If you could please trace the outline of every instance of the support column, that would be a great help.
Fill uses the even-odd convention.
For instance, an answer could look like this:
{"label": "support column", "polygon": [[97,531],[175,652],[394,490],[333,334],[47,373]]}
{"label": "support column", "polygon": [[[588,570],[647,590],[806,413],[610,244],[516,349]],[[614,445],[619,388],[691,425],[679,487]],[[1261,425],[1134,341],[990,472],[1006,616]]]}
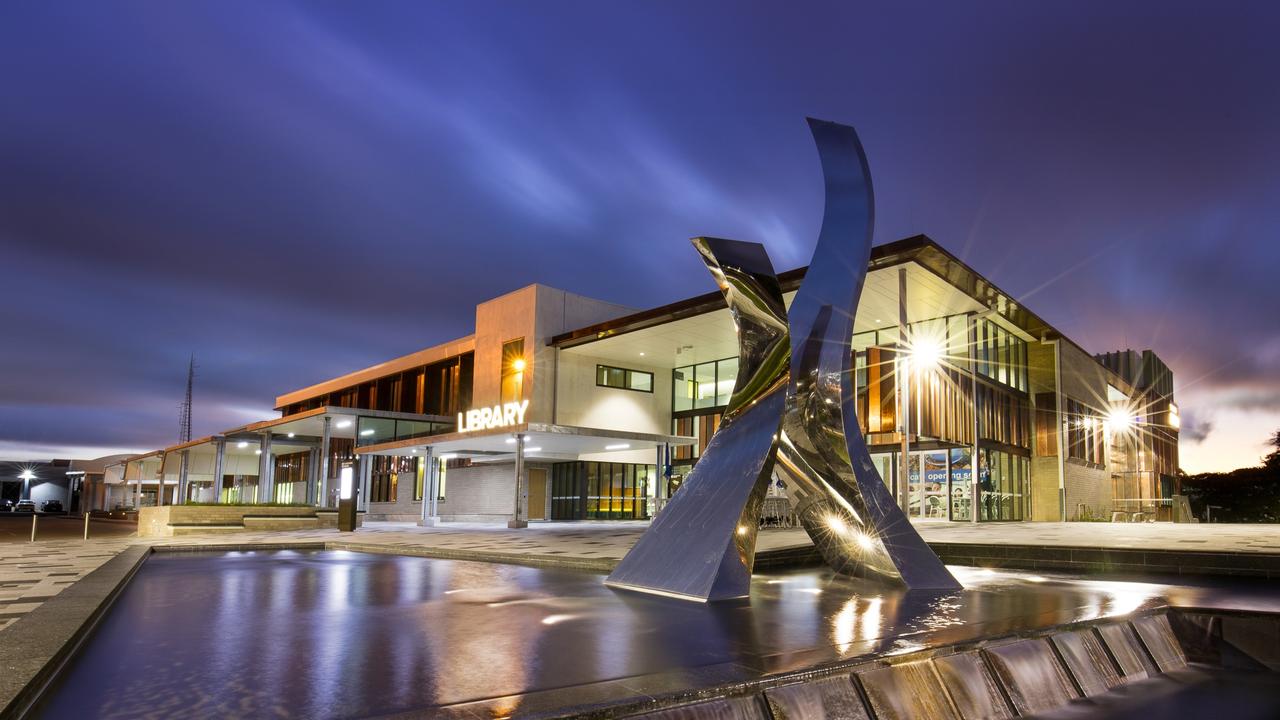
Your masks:
{"label": "support column", "polygon": [[178,494],[174,504],[179,505],[184,503],[188,500],[189,482],[189,450],[184,450],[181,452],[180,463]]}
{"label": "support column", "polygon": [[898,273],[899,289],[898,297],[899,303],[899,373],[898,384],[901,401],[900,416],[902,430],[900,452],[900,477],[897,489],[897,499],[901,510],[910,518],[908,495],[909,489],[910,405],[910,374],[907,299],[907,277],[906,268],[900,268]]}
{"label": "support column", "polygon": [[369,499],[371,488],[371,471],[372,461],[370,456],[364,455],[358,455],[357,464],[359,487],[359,496],[357,505],[357,509],[368,512],[369,506]]}
{"label": "support column", "polygon": [[308,449],[306,488],[304,501],[309,505],[314,506],[316,494],[317,466],[318,457],[315,446]]}
{"label": "support column", "polygon": [[1067,519],[1067,512],[1065,496],[1065,455],[1066,449],[1064,436],[1066,427],[1064,423],[1067,419],[1064,414],[1064,405],[1062,393],[1062,377],[1060,344],[1062,340],[1056,339],[1052,341],[1054,349],[1055,414],[1056,430],[1056,441],[1058,458],[1058,490],[1059,520],[1065,523]]}
{"label": "support column", "polygon": [[269,503],[274,500],[273,476],[274,465],[271,451],[272,437],[270,432],[263,432],[260,436],[260,447],[257,504]]}
{"label": "support column", "polygon": [[423,450],[423,455],[420,461],[424,464],[424,480],[420,526],[431,527],[438,525],[439,521],[436,509],[438,474],[433,448],[428,447]]}
{"label": "support column", "polygon": [[215,440],[215,456],[213,472],[212,495],[210,502],[216,504],[221,502],[221,492],[224,473],[226,441],[225,437],[220,437]]}
{"label": "support column", "polygon": [[167,502],[165,490],[165,475],[164,471],[167,460],[167,453],[162,453],[160,457],[160,462],[156,473],[157,487],[157,507],[164,506]]}
{"label": "support column", "polygon": [[972,425],[973,439],[970,464],[971,468],[971,506],[970,511],[971,517],[970,521],[974,524],[979,523],[979,510],[981,506],[981,490],[979,462],[980,458],[980,416],[977,374],[977,363],[976,356],[978,345],[978,335],[977,316],[971,314],[969,324],[969,347],[972,396],[972,405],[973,421]]}
{"label": "support column", "polygon": [[508,528],[526,528],[528,524],[523,511],[527,503],[527,487],[524,480],[524,456],[525,434],[516,434],[515,481],[515,490],[513,518],[508,524]]}
{"label": "support column", "polygon": [[329,466],[331,431],[331,417],[325,416],[323,420],[323,430],[320,448],[318,487],[318,507],[329,507]]}

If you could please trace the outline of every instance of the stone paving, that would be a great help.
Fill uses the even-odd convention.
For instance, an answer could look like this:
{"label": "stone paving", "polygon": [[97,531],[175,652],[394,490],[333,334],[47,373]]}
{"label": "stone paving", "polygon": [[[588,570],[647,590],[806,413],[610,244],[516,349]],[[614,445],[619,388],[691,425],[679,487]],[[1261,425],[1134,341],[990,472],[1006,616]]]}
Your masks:
{"label": "stone paving", "polygon": [[[461,558],[521,562],[537,559],[605,570],[621,558],[648,524],[637,522],[578,522],[535,524],[522,531],[496,525],[453,523],[434,528],[420,528],[411,523],[371,522],[355,533],[340,533],[332,529],[273,532],[246,532],[143,539],[134,537],[30,542],[0,542],[0,630],[131,545],[196,549],[245,548],[270,545],[339,543],[352,549]],[[1238,553],[1280,554],[1280,525],[1207,525],[1068,523],[967,524],[936,522],[917,523],[918,530],[930,542],[1056,547],[1061,546],[1163,550],[1176,549]],[[802,529],[762,529],[757,548],[761,552],[808,546],[809,542]]]}

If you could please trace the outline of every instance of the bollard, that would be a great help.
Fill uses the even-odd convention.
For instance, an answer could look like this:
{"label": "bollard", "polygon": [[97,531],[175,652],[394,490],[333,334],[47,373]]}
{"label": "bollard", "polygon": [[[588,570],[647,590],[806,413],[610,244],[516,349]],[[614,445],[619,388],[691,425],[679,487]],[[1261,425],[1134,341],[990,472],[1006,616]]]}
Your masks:
{"label": "bollard", "polygon": [[86,511],[84,515],[84,520],[83,539],[87,540],[89,536],[89,525],[90,513]]}
{"label": "bollard", "polygon": [[32,519],[31,538],[31,542],[36,542],[37,526],[37,522],[38,516],[33,512]]}

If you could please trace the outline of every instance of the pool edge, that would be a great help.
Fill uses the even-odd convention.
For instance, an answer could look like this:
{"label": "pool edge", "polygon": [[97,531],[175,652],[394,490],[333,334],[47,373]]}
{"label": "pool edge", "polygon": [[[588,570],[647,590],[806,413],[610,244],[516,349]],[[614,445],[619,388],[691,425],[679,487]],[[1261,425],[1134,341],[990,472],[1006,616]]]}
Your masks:
{"label": "pool edge", "polygon": [[152,552],[150,546],[136,545],[126,548],[103,564],[0,631],[0,702],[0,720],[25,717],[101,620]]}

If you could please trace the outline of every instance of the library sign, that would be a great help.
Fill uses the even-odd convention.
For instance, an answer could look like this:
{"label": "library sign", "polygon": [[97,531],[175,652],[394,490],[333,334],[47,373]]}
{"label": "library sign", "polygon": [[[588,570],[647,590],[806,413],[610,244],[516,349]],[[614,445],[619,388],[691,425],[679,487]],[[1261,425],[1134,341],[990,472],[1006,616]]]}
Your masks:
{"label": "library sign", "polygon": [[530,401],[526,399],[519,402],[511,402],[490,407],[473,408],[464,413],[458,412],[457,432],[461,433],[500,428],[522,424]]}

